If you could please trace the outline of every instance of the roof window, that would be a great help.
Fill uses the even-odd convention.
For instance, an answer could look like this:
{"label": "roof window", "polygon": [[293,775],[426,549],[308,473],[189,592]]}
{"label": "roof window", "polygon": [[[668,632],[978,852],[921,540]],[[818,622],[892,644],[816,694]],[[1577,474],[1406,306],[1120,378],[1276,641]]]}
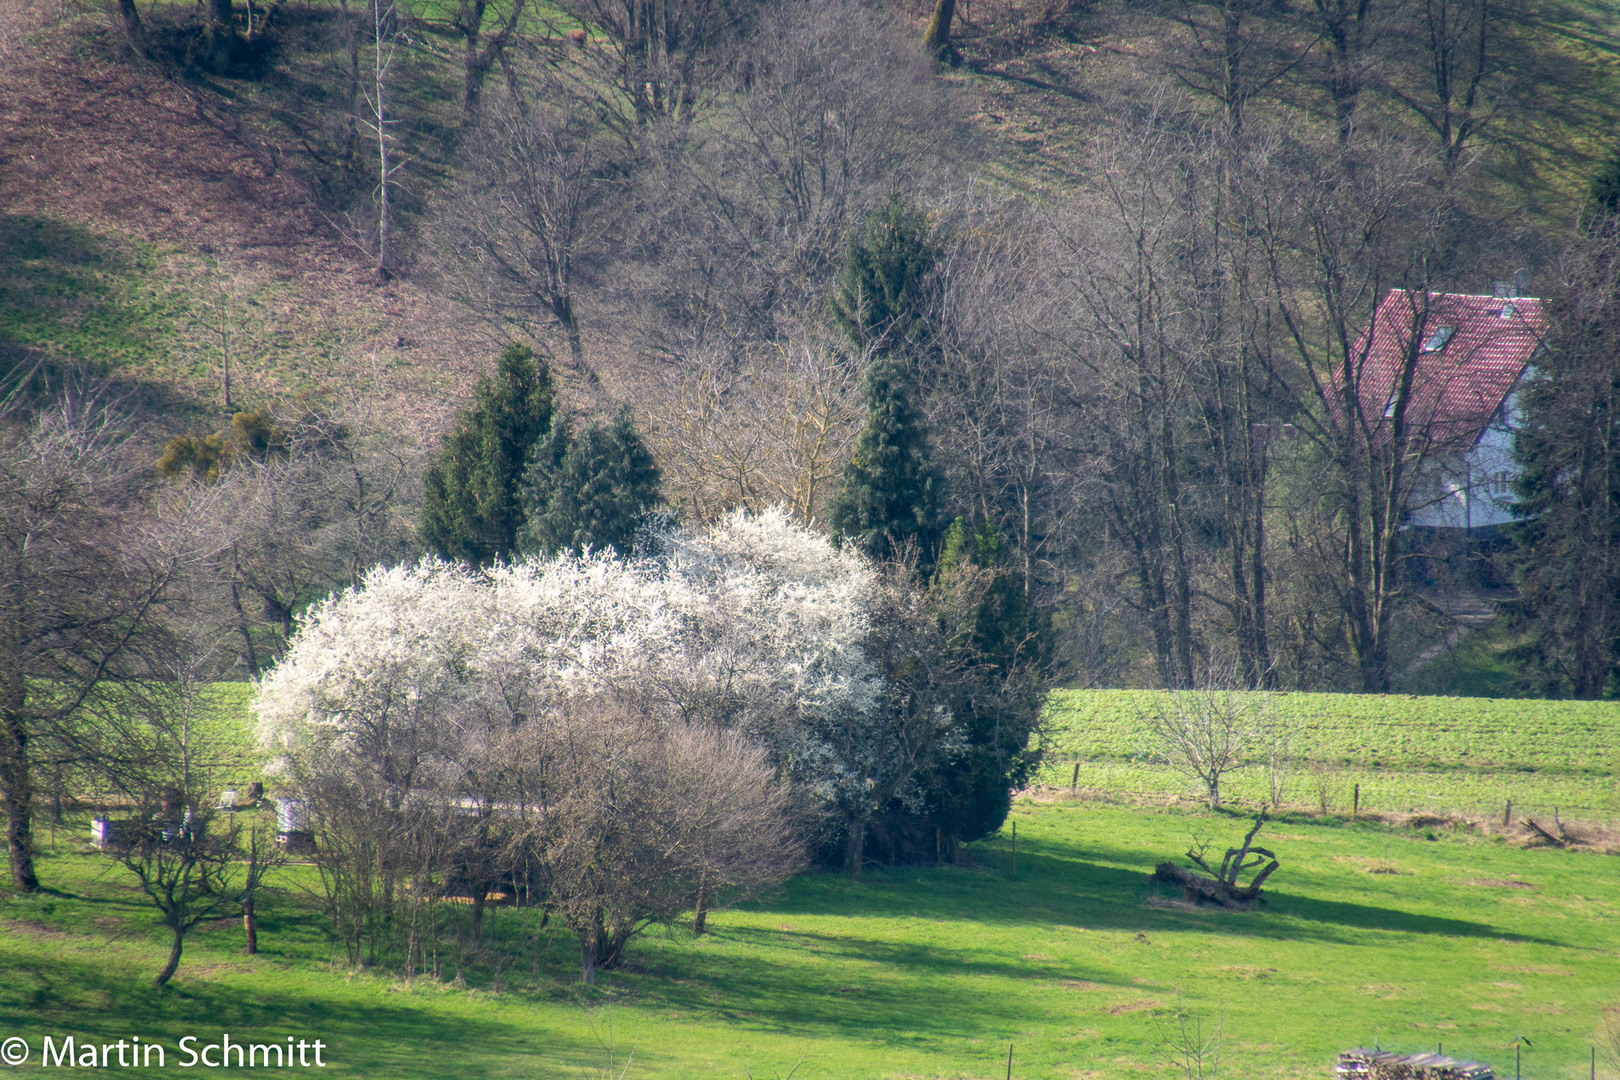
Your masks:
{"label": "roof window", "polygon": [[1440,326],[1431,331],[1424,340],[1420,351],[1426,353],[1442,350],[1451,338],[1455,328],[1450,326]]}

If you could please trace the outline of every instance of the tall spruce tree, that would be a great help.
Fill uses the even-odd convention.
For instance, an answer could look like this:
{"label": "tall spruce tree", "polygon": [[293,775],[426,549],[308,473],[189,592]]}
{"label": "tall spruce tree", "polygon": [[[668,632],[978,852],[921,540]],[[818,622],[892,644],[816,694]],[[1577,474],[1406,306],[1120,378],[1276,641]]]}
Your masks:
{"label": "tall spruce tree", "polygon": [[934,240],[924,214],[895,195],[871,215],[864,228],[850,237],[843,270],[831,302],[832,317],[858,350],[872,358],[862,386],[869,417],[828,512],[834,535],[853,541],[874,558],[892,558],[908,545],[914,547],[921,570],[931,566],[943,528],[940,479],[930,463],[926,426],[912,403],[907,361],[928,348],[933,322],[927,295],[927,279],[934,262]]}
{"label": "tall spruce tree", "polygon": [[1553,330],[1522,398],[1523,420],[1514,448],[1522,469],[1516,488],[1520,523],[1512,528],[1521,593],[1517,606],[1527,621],[1526,667],[1539,684],[1528,688],[1537,692],[1596,699],[1620,689],[1620,225],[1612,217],[1601,219],[1566,259],[1566,287],[1548,301]]}
{"label": "tall spruce tree", "polygon": [[456,428],[444,438],[441,456],[425,475],[421,533],[425,546],[442,557],[481,566],[512,556],[524,517],[521,493],[523,478],[536,448],[552,427],[554,396],[548,365],[524,345],[512,344],[501,353],[494,376],[483,376],[476,385],[473,406],[459,417]]}
{"label": "tall spruce tree", "polygon": [[612,425],[592,425],[573,438],[560,422],[541,445],[528,469],[523,496],[526,521],[519,534],[519,548],[525,555],[610,549],[622,556],[632,553],[637,533],[660,504],[660,472],[653,457],[638,434],[629,408],[622,405]]}
{"label": "tall spruce tree", "polygon": [[843,268],[830,304],[834,322],[862,352],[894,354],[916,351],[930,340],[933,322],[929,292],[930,276],[936,260],[936,243],[925,214],[896,194],[870,215],[863,229],[853,232],[849,239]]}
{"label": "tall spruce tree", "polygon": [[842,485],[829,506],[830,525],[836,536],[853,542],[875,559],[895,558],[908,546],[914,547],[921,572],[931,568],[942,531],[941,482],[930,461],[925,424],[910,402],[905,365],[898,357],[882,354],[874,357],[863,382],[869,420],[857,440],[852,460],[845,467]]}

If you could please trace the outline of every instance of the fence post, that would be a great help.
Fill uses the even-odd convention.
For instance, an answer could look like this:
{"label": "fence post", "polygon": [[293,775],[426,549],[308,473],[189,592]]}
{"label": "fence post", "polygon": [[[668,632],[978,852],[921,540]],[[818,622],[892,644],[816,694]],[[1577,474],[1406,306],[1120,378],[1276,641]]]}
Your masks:
{"label": "fence post", "polygon": [[1013,1048],[1013,1044],[1009,1042],[1009,1048],[1007,1066],[1007,1080],[1011,1080],[1012,1076]]}
{"label": "fence post", "polygon": [[1014,821],[1012,827],[1011,854],[1011,876],[1016,876],[1016,852],[1017,830],[1017,822]]}
{"label": "fence post", "polygon": [[1511,821],[1512,802],[1510,798],[1506,802],[1503,819],[1503,825],[1508,826]]}
{"label": "fence post", "polygon": [[1353,818],[1359,816],[1359,783],[1355,783],[1353,793]]}
{"label": "fence post", "polygon": [[1078,782],[1079,762],[1075,762],[1071,779],[1071,795],[1076,794]]}

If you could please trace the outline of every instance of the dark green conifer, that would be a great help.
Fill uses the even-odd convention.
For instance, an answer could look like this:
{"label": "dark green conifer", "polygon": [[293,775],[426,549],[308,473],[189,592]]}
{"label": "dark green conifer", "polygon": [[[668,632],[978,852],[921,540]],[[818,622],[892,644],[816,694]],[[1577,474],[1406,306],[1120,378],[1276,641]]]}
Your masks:
{"label": "dark green conifer", "polygon": [[513,344],[502,351],[495,375],[479,379],[472,408],[462,413],[454,430],[446,435],[440,457],[426,475],[420,534],[426,546],[442,557],[482,566],[512,556],[524,518],[520,487],[536,446],[551,429],[554,398],[549,369],[527,346]]}
{"label": "dark green conifer", "polygon": [[934,583],[936,589],[950,589],[953,576],[973,571],[989,573],[969,632],[952,646],[960,652],[958,668],[971,674],[959,682],[952,707],[957,716],[966,720],[967,737],[948,758],[918,779],[926,795],[927,817],[955,840],[972,841],[999,829],[1010,808],[1011,791],[1026,785],[1035,757],[1028,748],[1044,699],[1045,674],[1050,662],[1050,621],[1031,601],[992,522],[970,533],[958,517],[945,533]]}
{"label": "dark green conifer", "polygon": [[941,483],[929,460],[925,424],[910,403],[903,362],[888,355],[875,356],[865,378],[864,390],[869,418],[857,441],[853,458],[845,467],[842,486],[829,507],[830,524],[835,536],[852,541],[875,559],[898,556],[908,545],[914,546],[921,570],[932,566],[942,529],[940,506]]}
{"label": "dark green conifer", "polygon": [[612,550],[622,556],[632,552],[637,532],[660,503],[660,471],[637,432],[628,406],[621,407],[611,426],[592,425],[573,439],[560,423],[542,444],[529,468],[524,495],[526,522],[519,539],[519,548],[526,554]]}
{"label": "dark green conifer", "polygon": [[912,351],[925,344],[931,335],[932,319],[928,292],[929,276],[935,262],[935,242],[925,214],[896,194],[870,216],[863,229],[850,235],[844,267],[831,302],[833,321],[862,352],[897,353]]}

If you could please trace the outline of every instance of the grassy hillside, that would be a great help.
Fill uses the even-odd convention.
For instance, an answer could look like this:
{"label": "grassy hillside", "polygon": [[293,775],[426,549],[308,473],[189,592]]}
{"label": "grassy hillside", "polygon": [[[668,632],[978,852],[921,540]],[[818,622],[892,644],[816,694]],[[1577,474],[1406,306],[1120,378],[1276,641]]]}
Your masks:
{"label": "grassy hillside", "polygon": [[677,928],[633,944],[627,967],[589,994],[575,991],[576,947],[555,923],[542,931],[536,911],[499,909],[490,932],[524,942],[519,959],[498,973],[468,955],[455,987],[456,957],[442,954],[440,980],[334,969],[307,870],[288,871],[263,917],[262,956],[240,956],[240,925],[228,922],[198,931],[171,994],[145,989],[165,953],[152,914],[107,861],[62,838],[40,870],[59,891],[35,898],[0,900],[0,1029],[38,1045],[42,1035],[157,1040],[173,1051],[182,1035],[278,1042],[289,1034],[329,1044],[330,1077],[600,1077],[610,1048],[630,1078],[772,1077],[825,1078],[1003,1076],[1010,1041],[1016,1078],[1172,1076],[1161,1039],[1179,1012],[1224,1026],[1223,1072],[1266,1079],[1329,1077],[1335,1052],[1363,1042],[1412,1051],[1434,1047],[1512,1067],[1511,1039],[1529,1036],[1525,1075],[1536,1080],[1582,1075],[1602,1012],[1613,1005],[1619,871],[1607,856],[1515,848],[1471,833],[1332,826],[1303,819],[1269,827],[1282,863],[1268,905],[1247,914],[1153,906],[1147,871],[1201,834],[1224,840],[1242,828],[1241,819],[1106,806],[1017,805],[1017,876],[1012,875],[1008,835],[971,847],[972,867],[888,870],[855,883],[841,876],[804,875],[770,902],[715,917],[703,940]]}
{"label": "grassy hillside", "polygon": [[[1292,803],[1317,806],[1324,795],[1336,809],[1347,809],[1354,784],[1360,784],[1363,808],[1386,811],[1442,810],[1499,813],[1508,799],[1527,812],[1561,811],[1610,819],[1620,812],[1620,703],[1462,698],[1281,693],[1264,696],[1268,714],[1290,734]],[[1186,791],[1184,782],[1151,761],[1156,752],[1147,717],[1166,695],[1152,691],[1058,691],[1049,704],[1051,758],[1043,778],[1046,783],[1068,786],[1079,763],[1081,786],[1122,792],[1167,793]],[[1238,798],[1258,802],[1267,789],[1263,769],[1256,765],[1239,774],[1231,790]]]}

